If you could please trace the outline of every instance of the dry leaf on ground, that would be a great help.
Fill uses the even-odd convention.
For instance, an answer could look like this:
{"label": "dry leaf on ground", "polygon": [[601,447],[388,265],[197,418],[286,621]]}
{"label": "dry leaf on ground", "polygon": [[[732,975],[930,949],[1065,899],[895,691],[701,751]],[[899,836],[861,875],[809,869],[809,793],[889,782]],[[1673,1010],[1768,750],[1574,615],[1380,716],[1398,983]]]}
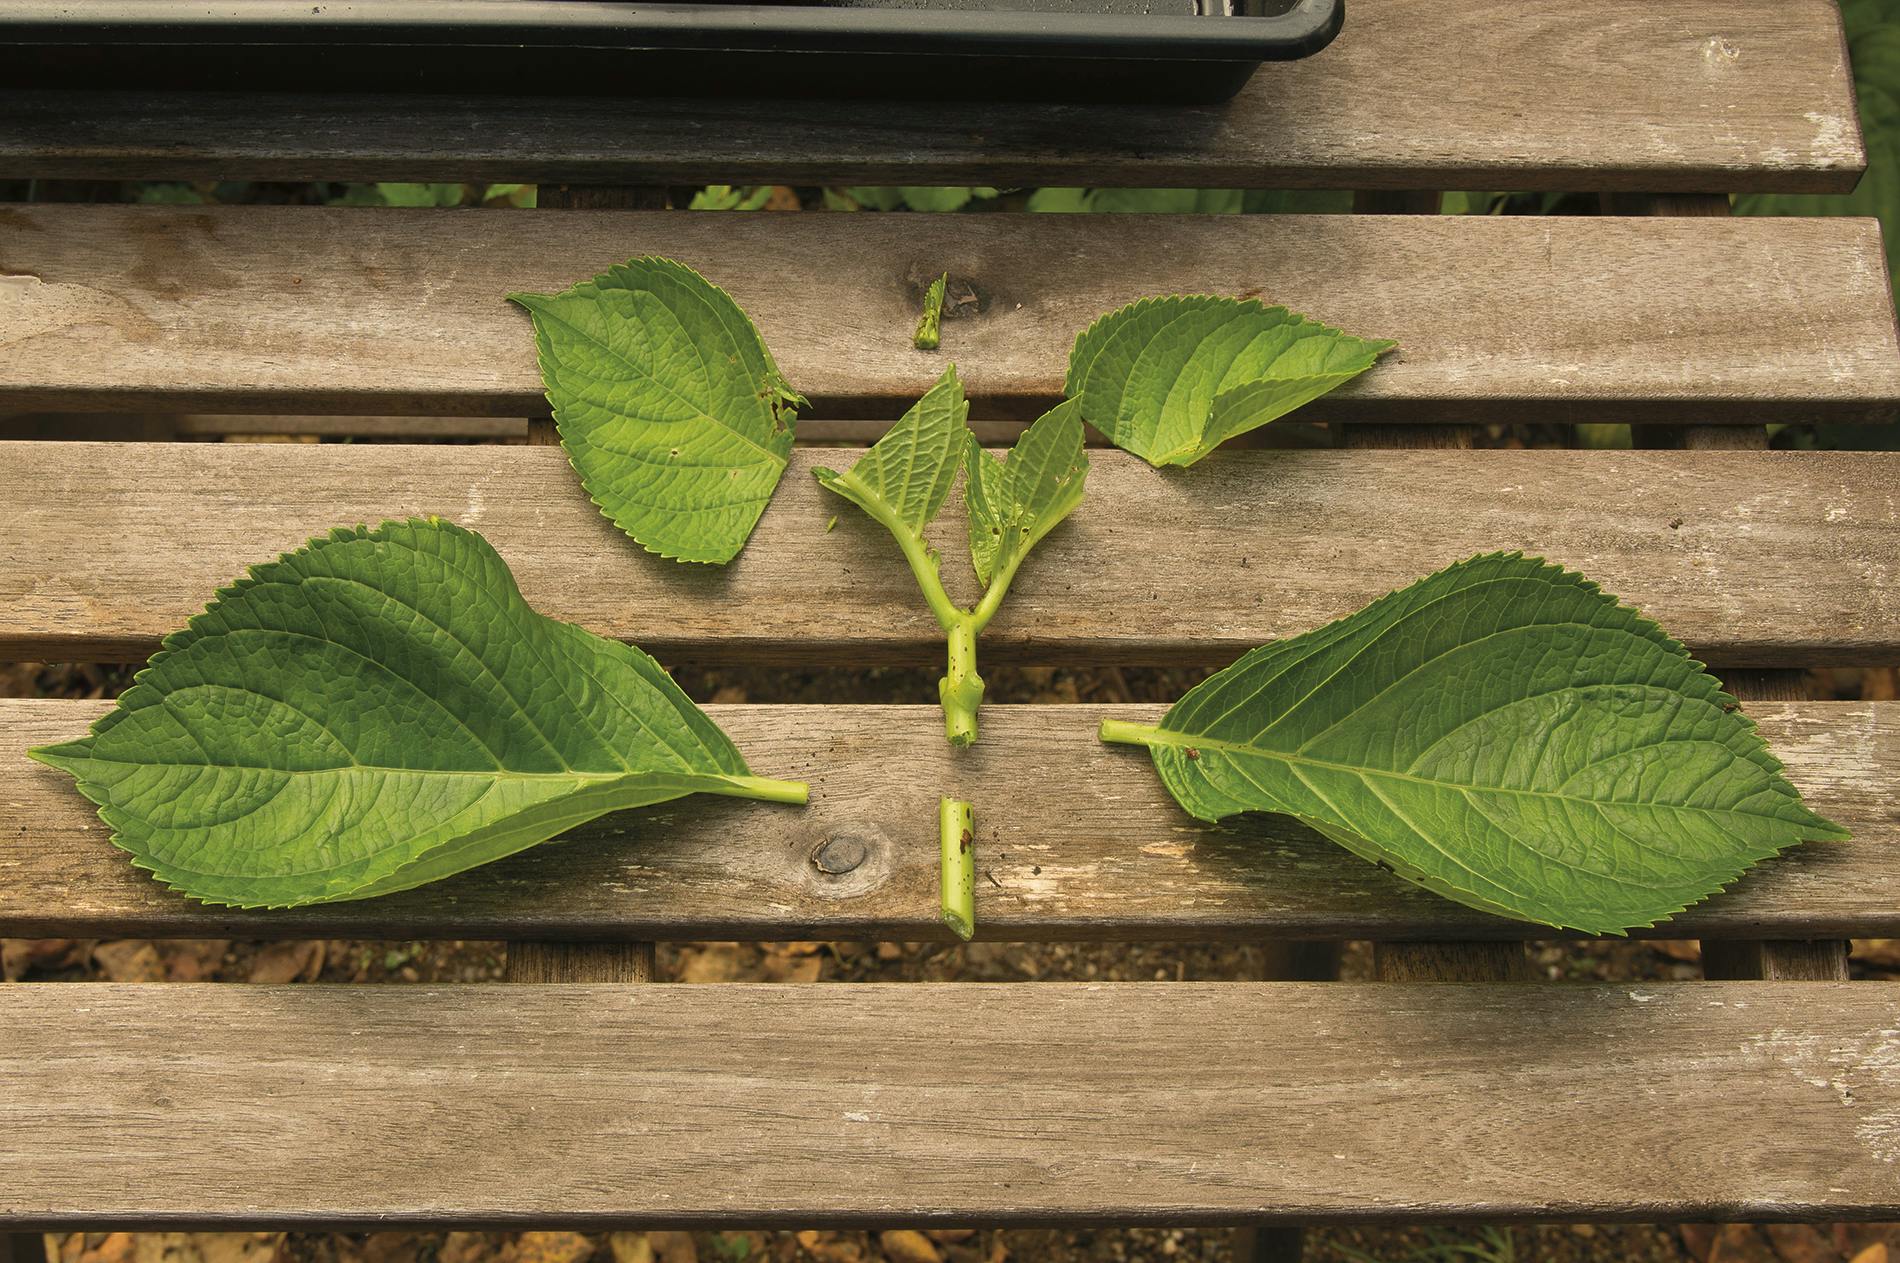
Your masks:
{"label": "dry leaf on ground", "polygon": [[879,1242],[884,1254],[894,1263],[941,1263],[941,1255],[933,1242],[921,1232],[906,1230],[896,1230],[880,1233]]}
{"label": "dry leaf on ground", "polygon": [[93,949],[92,960],[104,977],[113,982],[153,982],[165,980],[166,970],[154,943],[146,940],[113,940],[98,943]]}
{"label": "dry leaf on ground", "polygon": [[278,984],[313,981],[321,972],[325,957],[325,943],[321,939],[271,943],[260,949],[253,961],[248,980],[253,983]]}

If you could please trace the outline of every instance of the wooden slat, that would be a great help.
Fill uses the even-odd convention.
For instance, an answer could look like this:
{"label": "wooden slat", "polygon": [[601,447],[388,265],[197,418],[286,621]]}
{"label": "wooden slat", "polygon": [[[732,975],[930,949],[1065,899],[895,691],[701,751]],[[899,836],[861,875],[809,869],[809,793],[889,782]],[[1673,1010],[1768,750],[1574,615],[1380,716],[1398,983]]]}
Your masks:
{"label": "wooden slat", "polygon": [[1428,986],[1272,983],[315,987],[22,984],[0,989],[0,1074],[11,1090],[0,1098],[0,1224],[94,1229],[186,1223],[216,1226],[749,1226],[890,1225],[1494,1219],[1892,1218],[1900,1214],[1900,1066],[1894,1055],[1900,992],[1888,985],[1686,984]]}
{"label": "wooden slat", "polygon": [[1503,9],[1491,0],[1354,0],[1344,32],[1328,51],[1302,62],[1265,67],[1232,103],[1210,107],[942,103],[678,101],[44,92],[0,93],[0,167],[13,176],[156,179],[567,181],[643,185],[719,182],[1401,188],[1611,188],[1846,192],[1865,161],[1838,14],[1828,0],[1675,0],[1663,6],[1647,0],[1522,0]]}
{"label": "wooden slat", "polygon": [[[818,416],[894,416],[954,360],[984,413],[1030,414],[1059,396],[1071,341],[1092,320],[1141,296],[1171,291],[1260,295],[1360,332],[1398,339],[1401,351],[1301,416],[1353,420],[1890,420],[1900,413],[1900,350],[1876,221],[1833,219],[1680,223],[1603,217],[1359,216],[1232,217],[451,212],[299,207],[164,208],[57,205],[0,209],[0,410],[127,410],[524,416],[545,409],[527,317],[503,299],[511,290],[556,290],[638,252],[672,255],[706,270],[751,312],[791,380],[818,403]],[[925,282],[946,270],[980,296],[980,311],[947,321],[942,355],[918,353],[909,343]]]}
{"label": "wooden slat", "polygon": [[[1159,472],[1117,450],[1092,453],[1086,502],[1038,547],[982,641],[984,661],[1212,663],[1349,613],[1374,598],[1474,552],[1521,548],[1577,568],[1652,616],[1707,660],[1727,666],[1889,662],[1900,659],[1900,456],[1880,453],[1307,451],[1217,453],[1188,471]],[[0,542],[0,656],[61,660],[142,658],[246,567],[340,524],[433,513],[481,530],[510,564],[528,600],[542,611],[642,645],[665,661],[942,662],[943,638],[888,535],[814,482],[811,467],[848,465],[854,452],[800,449],[741,559],[724,569],[667,564],[642,552],[594,509],[559,450],[525,447],[0,443],[0,500],[10,511]],[[953,595],[974,599],[958,508],[936,523]]]}
{"label": "wooden slat", "polygon": [[[1094,733],[1104,715],[1153,722],[1160,706],[986,706],[978,745],[955,752],[943,741],[940,713],[932,706],[716,706],[709,709],[761,774],[804,779],[813,787],[807,809],[699,797],[587,825],[565,841],[408,894],[307,909],[248,913],[202,906],[162,890],[107,842],[107,831],[65,776],[23,757],[29,744],[75,738],[107,706],[102,702],[0,701],[0,936],[655,939],[814,938],[941,939],[934,807],[941,793],[983,802],[976,901],[979,936],[995,940],[1289,938],[1521,939],[1529,927],[1471,911],[1408,885],[1280,816],[1250,815],[1216,828],[1193,821],[1170,800],[1142,752],[1101,745]],[[1645,934],[1662,937],[1900,937],[1900,705],[1877,703],[1758,704],[1749,710],[1814,807],[1853,831],[1853,841],[1805,846],[1758,868],[1728,892]]]}

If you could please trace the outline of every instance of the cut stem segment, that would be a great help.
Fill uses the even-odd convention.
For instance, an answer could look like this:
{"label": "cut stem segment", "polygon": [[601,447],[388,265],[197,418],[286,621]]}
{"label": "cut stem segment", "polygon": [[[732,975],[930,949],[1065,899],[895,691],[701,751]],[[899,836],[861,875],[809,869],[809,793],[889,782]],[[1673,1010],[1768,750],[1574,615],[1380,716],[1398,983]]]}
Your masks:
{"label": "cut stem segment", "polygon": [[970,802],[941,798],[939,815],[940,841],[940,907],[943,921],[961,940],[970,941],[974,931],[974,849],[973,808]]}
{"label": "cut stem segment", "polygon": [[1098,727],[1098,739],[1105,743],[1150,746],[1154,743],[1158,730],[1155,726],[1139,724],[1113,719],[1103,719]]}

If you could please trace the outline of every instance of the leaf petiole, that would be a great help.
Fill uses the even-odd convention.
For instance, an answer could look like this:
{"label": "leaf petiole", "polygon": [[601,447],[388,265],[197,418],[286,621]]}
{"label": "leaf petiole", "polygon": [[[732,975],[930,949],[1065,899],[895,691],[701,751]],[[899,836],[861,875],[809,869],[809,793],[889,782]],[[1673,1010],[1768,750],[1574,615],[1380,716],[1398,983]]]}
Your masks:
{"label": "leaf petiole", "polygon": [[709,788],[706,792],[725,796],[805,806],[809,800],[809,786],[804,782],[745,776],[728,776],[723,783],[731,788]]}
{"label": "leaf petiole", "polygon": [[1159,731],[1156,726],[1137,724],[1121,720],[1103,719],[1098,727],[1098,739],[1104,743],[1152,746]]}

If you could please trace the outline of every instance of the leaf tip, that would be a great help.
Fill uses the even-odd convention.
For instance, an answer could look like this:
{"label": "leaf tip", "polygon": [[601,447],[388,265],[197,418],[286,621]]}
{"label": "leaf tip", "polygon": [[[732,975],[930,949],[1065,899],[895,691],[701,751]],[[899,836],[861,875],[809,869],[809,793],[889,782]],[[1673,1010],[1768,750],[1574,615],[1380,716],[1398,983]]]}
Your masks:
{"label": "leaf tip", "polygon": [[79,766],[92,758],[93,737],[89,736],[78,740],[27,748],[26,753],[29,758],[75,777],[79,776]]}

